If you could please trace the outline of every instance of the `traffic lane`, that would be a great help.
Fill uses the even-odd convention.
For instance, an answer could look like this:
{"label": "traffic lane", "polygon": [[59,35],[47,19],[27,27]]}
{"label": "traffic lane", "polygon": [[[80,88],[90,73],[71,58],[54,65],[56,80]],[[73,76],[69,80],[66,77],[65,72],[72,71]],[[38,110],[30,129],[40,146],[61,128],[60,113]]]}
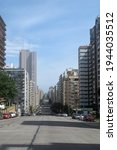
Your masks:
{"label": "traffic lane", "polygon": [[[57,150],[61,148],[63,150],[67,148],[69,150],[80,149],[84,150],[89,147],[89,150],[99,150],[99,130],[97,129],[87,128],[73,127],[65,126],[58,124],[59,120],[62,124],[66,122],[70,122],[70,121],[74,123],[75,121],[68,118],[61,117],[43,116],[37,117],[33,116],[35,117],[22,117],[19,119],[21,123],[20,125],[16,123],[19,126],[15,126],[15,129],[14,127],[14,123],[9,126],[10,128],[0,133],[0,137],[4,137],[4,143],[0,138],[0,142],[1,146],[0,149],[3,150],[31,150],[35,150],[39,149],[44,150]],[[30,123],[26,125],[22,124],[22,123],[26,121],[30,121]],[[41,125],[37,123],[41,122]],[[33,126],[32,122],[34,122]],[[45,124],[46,121],[46,126]],[[56,125],[51,125],[54,124]],[[7,128],[2,128],[5,129]]]}
{"label": "traffic lane", "polygon": [[[19,125],[19,122],[16,123],[13,123],[8,126],[3,126],[0,130],[0,150],[28,150],[31,146],[34,141],[39,129],[39,127],[35,126],[30,126],[30,125],[25,126],[21,126],[21,121]],[[22,119],[23,118],[20,118],[20,122]]]}
{"label": "traffic lane", "polygon": [[[40,121],[38,121],[33,123],[37,126],[38,124],[40,127],[39,134],[37,134],[37,135],[34,142],[32,146],[34,150],[37,150],[38,148],[44,150],[59,150],[57,149],[66,150],[64,149],[73,150],[94,150],[99,150],[100,148],[100,134],[99,129],[90,127],[88,126],[90,125],[86,126],[87,125],[83,122],[77,121],[78,120],[73,120],[68,117],[59,117],[45,116],[42,122]],[[31,123],[27,122],[32,126],[32,121]],[[78,125],[79,124],[80,122],[80,125]],[[76,125],[77,123],[77,126]]]}
{"label": "traffic lane", "polygon": [[[56,117],[59,119],[57,120],[46,120],[40,121],[42,120],[38,121],[40,120],[36,121],[38,120],[33,121],[35,120],[31,121],[32,120],[24,121],[23,120],[22,125],[33,125],[48,126],[52,126],[67,127],[73,127],[86,128],[90,128],[99,129],[100,128],[100,124],[95,122],[89,122],[77,121],[79,120],[75,121],[61,120],[61,117]],[[63,116],[62,118],[64,118]]]}
{"label": "traffic lane", "polygon": [[[55,125],[57,121],[55,119],[52,124],[51,121],[47,121],[45,126],[44,122],[42,122],[42,125],[40,125],[40,129],[39,133],[36,138],[34,144],[37,144],[38,142],[42,145],[46,145],[52,143],[70,143],[74,144],[78,143],[82,144],[80,143],[95,144],[93,145],[101,143],[99,137],[100,139],[99,133],[100,135],[99,129],[96,129],[88,127],[76,127],[72,126],[72,127],[61,125],[63,126],[61,126]],[[67,123],[69,123],[69,120],[65,120],[63,121],[62,124],[63,124],[64,121]]]}

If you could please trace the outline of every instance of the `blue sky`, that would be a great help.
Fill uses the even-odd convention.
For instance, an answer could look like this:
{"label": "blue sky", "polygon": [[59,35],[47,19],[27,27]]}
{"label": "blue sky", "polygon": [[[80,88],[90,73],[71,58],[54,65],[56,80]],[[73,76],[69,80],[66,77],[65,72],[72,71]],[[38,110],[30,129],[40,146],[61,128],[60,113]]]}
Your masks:
{"label": "blue sky", "polygon": [[78,47],[81,45],[85,45],[89,44],[90,37],[89,34],[89,29],[94,26],[95,18],[100,15],[100,7],[99,0],[0,0],[0,14],[4,20],[7,26],[6,27],[7,31],[6,32],[6,63],[9,64],[13,63],[17,68],[19,63],[19,50],[24,49],[28,49],[32,51],[36,51],[38,60],[38,66],[37,70],[38,82],[39,87],[45,91],[48,91],[49,86],[54,86],[58,81],[60,73],[61,74],[68,68],[78,68]]}

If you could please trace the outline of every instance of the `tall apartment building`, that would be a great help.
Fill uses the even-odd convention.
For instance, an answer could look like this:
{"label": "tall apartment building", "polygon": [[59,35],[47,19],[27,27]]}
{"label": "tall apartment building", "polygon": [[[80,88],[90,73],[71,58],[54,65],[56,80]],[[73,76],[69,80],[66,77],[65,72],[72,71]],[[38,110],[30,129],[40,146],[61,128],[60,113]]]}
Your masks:
{"label": "tall apartment building", "polygon": [[98,17],[97,16],[94,27],[90,29],[90,42],[89,46],[80,46],[78,50],[79,69],[80,83],[80,107],[83,108],[91,108],[97,112],[98,113],[99,113],[100,97],[100,18]]}
{"label": "tall apartment building", "polygon": [[57,87],[57,100],[58,102],[63,104],[64,106],[63,99],[63,77],[62,73],[59,77],[59,79]]}
{"label": "tall apartment building", "polygon": [[89,56],[90,46],[80,46],[78,50],[78,55],[79,65],[78,63],[79,69],[79,80],[80,78],[79,82],[80,92],[79,90],[80,96],[79,94],[80,104],[80,108],[86,108],[90,107],[90,102],[91,104],[90,100],[92,99],[89,99]]}
{"label": "tall apartment building", "polygon": [[36,52],[31,52],[28,50],[21,50],[20,53],[20,58],[19,59],[20,63],[19,61],[20,67],[20,68],[24,68],[29,74],[30,81],[31,79],[37,86],[37,57]]}
{"label": "tall apartment building", "polygon": [[51,103],[55,103],[56,102],[55,99],[55,94],[54,87],[52,85],[50,88],[49,86],[48,96],[49,100]]}
{"label": "tall apartment building", "polygon": [[40,104],[44,96],[44,94],[43,90],[42,90],[38,88],[37,89],[37,97],[38,97],[37,101],[37,105],[41,105]]}
{"label": "tall apartment building", "polygon": [[25,71],[27,70],[15,68],[5,68],[5,71],[16,81],[16,85],[17,91],[18,92],[16,97],[15,97],[14,101],[16,104],[16,106],[17,112],[20,108],[21,113],[28,113],[29,111],[29,76],[27,72]]}
{"label": "tall apartment building", "polygon": [[35,81],[34,83],[31,79],[29,85],[29,101],[30,107],[31,105],[34,110],[36,107],[36,94],[35,85]]}
{"label": "tall apartment building", "polygon": [[57,84],[57,89],[53,91],[55,91],[54,95],[56,96],[56,102],[62,103],[63,105],[67,105],[73,109],[75,109],[79,107],[79,81],[78,70],[76,69],[66,69],[66,71],[62,74],[61,74],[59,78],[59,82]]}
{"label": "tall apartment building", "polygon": [[6,43],[5,45],[6,37],[5,39],[6,33],[5,34],[6,30],[6,25],[1,16],[0,17],[0,71],[5,65],[5,47]]}
{"label": "tall apartment building", "polygon": [[94,27],[90,29],[90,44],[91,48],[90,53],[90,57],[91,63],[90,63],[92,71],[91,75],[90,73],[91,81],[90,83],[92,83],[92,96],[93,106],[96,111],[99,112],[100,102],[100,17],[97,17],[95,21],[95,23]]}
{"label": "tall apartment building", "polygon": [[76,69],[67,69],[63,77],[63,100],[64,104],[68,105],[69,106],[73,109],[77,109],[79,106],[79,79],[78,70]]}
{"label": "tall apartment building", "polygon": [[28,73],[29,75],[30,85],[29,96],[30,102],[30,106],[34,107],[32,108],[36,107],[36,103],[37,99],[36,101],[37,95],[36,97],[37,89],[37,57],[36,52],[31,52],[28,50],[21,50],[20,53],[20,57],[19,61],[20,67],[21,68],[25,69]]}
{"label": "tall apartment building", "polygon": [[60,103],[65,106],[66,105],[72,108],[73,109],[75,109],[79,108],[79,80],[78,69],[66,69],[66,71],[62,74],[59,76],[59,80],[56,86],[52,87],[49,88],[48,96],[50,100],[51,98],[52,103]]}

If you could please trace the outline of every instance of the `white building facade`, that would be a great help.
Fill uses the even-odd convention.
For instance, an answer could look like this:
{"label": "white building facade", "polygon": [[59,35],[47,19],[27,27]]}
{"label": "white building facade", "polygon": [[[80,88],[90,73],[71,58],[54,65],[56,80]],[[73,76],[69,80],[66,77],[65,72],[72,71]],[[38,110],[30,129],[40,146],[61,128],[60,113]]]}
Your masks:
{"label": "white building facade", "polygon": [[27,70],[16,68],[5,68],[5,70],[13,79],[14,77],[14,79],[16,83],[17,92],[17,96],[15,97],[14,102],[16,105],[16,111],[20,110],[20,113],[29,113],[29,76],[27,72],[25,71]]}

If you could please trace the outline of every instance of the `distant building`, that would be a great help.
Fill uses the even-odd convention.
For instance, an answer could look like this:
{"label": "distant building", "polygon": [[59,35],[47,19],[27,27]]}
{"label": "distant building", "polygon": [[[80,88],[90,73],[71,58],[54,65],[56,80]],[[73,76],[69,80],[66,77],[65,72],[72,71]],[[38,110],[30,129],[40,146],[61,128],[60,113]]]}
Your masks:
{"label": "distant building", "polygon": [[36,107],[36,103],[37,99],[36,101],[37,95],[36,96],[37,90],[37,57],[36,52],[32,52],[28,50],[21,50],[20,52],[20,56],[19,60],[20,68],[21,68],[25,69],[28,73],[29,75],[30,85],[29,92],[30,90],[29,94],[30,92],[29,96],[30,102],[30,106],[33,106],[34,110]]}
{"label": "distant building", "polygon": [[37,85],[37,57],[36,52],[32,52],[28,50],[21,50],[20,52],[20,56],[19,60],[20,68],[24,68],[29,74],[30,81],[31,80],[36,83],[34,84]]}
{"label": "distant building", "polygon": [[23,69],[13,68],[5,68],[5,70],[9,75],[10,76],[16,81],[17,93],[18,91],[16,98],[15,96],[14,103],[16,104],[16,108],[17,110],[20,109],[21,111],[21,113],[28,113],[29,111],[29,76],[27,72]]}
{"label": "distant building", "polygon": [[59,80],[57,86],[57,102],[64,104],[63,101],[63,77],[62,73],[59,77]]}
{"label": "distant building", "polygon": [[3,69],[4,65],[5,67],[5,59],[6,61],[5,54],[5,47],[6,43],[5,45],[6,37],[5,39],[6,35],[6,32],[5,34],[6,30],[6,25],[1,16],[0,17],[0,70]]}
{"label": "distant building", "polygon": [[63,73],[63,104],[66,105],[70,106],[72,109],[76,109],[79,108],[79,79],[78,70],[76,69],[67,69],[65,73],[64,75]]}
{"label": "distant building", "polygon": [[56,84],[53,88],[54,93],[53,100],[55,102],[57,102],[57,87]]}
{"label": "distant building", "polygon": [[5,68],[18,68],[16,67],[15,67],[13,63],[5,65],[4,69]]}
{"label": "distant building", "polygon": [[38,93],[39,101],[39,106],[44,96],[44,94],[43,90],[42,90],[38,88],[38,92],[36,93]]}
{"label": "distant building", "polygon": [[63,105],[67,105],[73,109],[77,109],[79,106],[79,79],[78,70],[76,69],[66,69],[66,71],[62,74],[59,76],[59,80],[56,86],[52,87],[49,88],[49,96],[53,103],[55,102],[60,103]]}
{"label": "distant building", "polygon": [[49,101],[52,103],[56,103],[60,101],[57,101],[57,93],[56,86],[53,87],[52,85],[51,87],[49,87],[48,95]]}
{"label": "distant building", "polygon": [[34,83],[31,79],[30,81],[29,88],[29,105],[33,107],[34,110],[36,107],[36,95],[35,82]]}

